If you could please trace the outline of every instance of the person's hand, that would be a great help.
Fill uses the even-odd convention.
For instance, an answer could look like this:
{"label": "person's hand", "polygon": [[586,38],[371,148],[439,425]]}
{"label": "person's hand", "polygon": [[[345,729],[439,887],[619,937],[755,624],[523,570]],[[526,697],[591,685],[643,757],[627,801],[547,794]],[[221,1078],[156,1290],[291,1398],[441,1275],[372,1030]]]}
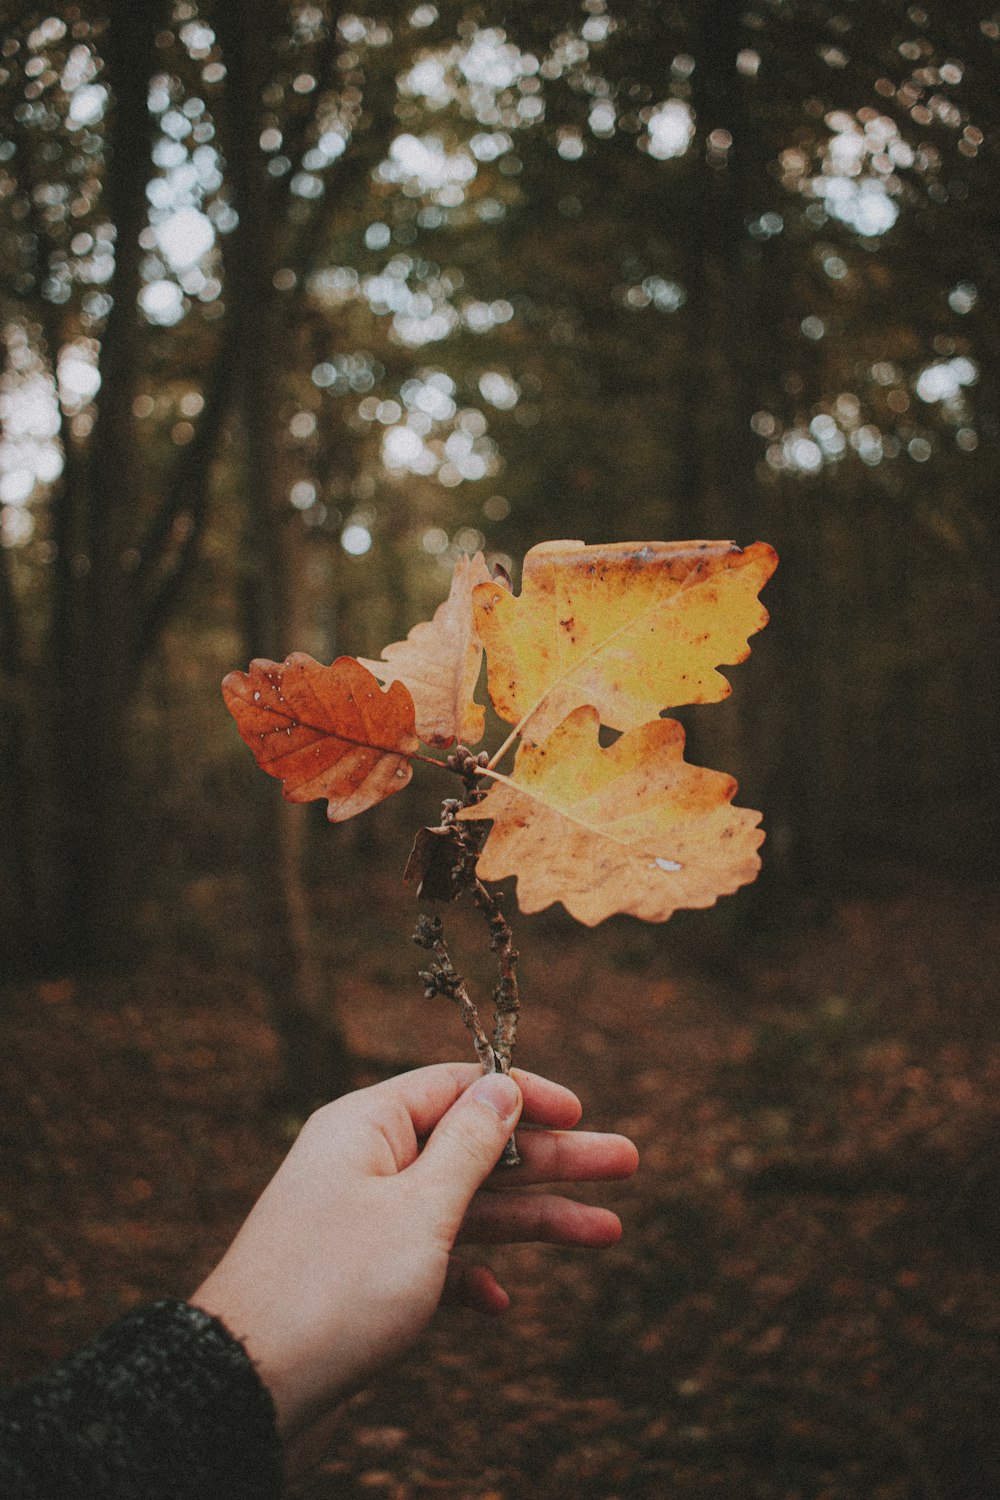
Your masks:
{"label": "person's hand", "polygon": [[[622,1227],[614,1213],[563,1197],[519,1191],[530,1184],[626,1178],[638,1163],[636,1148],[624,1136],[566,1132],[579,1118],[582,1106],[569,1090],[529,1073],[482,1075],[473,1063],[425,1067],[338,1099],[309,1118],[285,1161],[254,1207],[224,1258],[189,1301],[219,1318],[243,1343],[274,1398],[280,1432],[286,1440],[320,1417],[341,1397],[408,1347],[429,1321],[443,1295],[485,1312],[503,1312],[510,1300],[488,1268],[451,1256],[455,1242],[495,1244],[534,1240],[598,1248],[618,1241]],[[523,1109],[523,1122],[544,1128],[518,1131],[521,1166],[498,1170],[481,1191]]]}

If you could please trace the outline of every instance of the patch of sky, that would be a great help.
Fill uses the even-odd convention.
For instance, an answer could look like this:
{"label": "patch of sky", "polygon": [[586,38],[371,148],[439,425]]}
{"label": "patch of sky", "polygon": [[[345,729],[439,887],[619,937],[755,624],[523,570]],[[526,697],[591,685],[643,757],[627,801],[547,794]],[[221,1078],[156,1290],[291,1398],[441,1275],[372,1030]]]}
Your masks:
{"label": "patch of sky", "polygon": [[400,391],[401,398],[408,408],[421,411],[436,421],[448,421],[455,415],[457,408],[454,398],[455,383],[445,372],[429,372],[404,382]]}
{"label": "patch of sky", "polygon": [[372,536],[368,526],[360,520],[351,518],[342,531],[340,540],[343,550],[351,556],[359,557],[365,555],[372,547]]}
{"label": "patch of sky", "polygon": [[977,288],[971,282],[959,282],[951,291],[948,296],[948,303],[952,310],[962,315],[970,313],[976,305],[978,298]]}
{"label": "patch of sky", "polygon": [[[0,386],[0,503],[2,507],[2,546],[24,546],[34,535],[34,519],[25,509],[34,498],[38,484],[53,484],[62,472],[64,460],[59,438],[60,418],[55,381],[20,330],[7,329],[6,367]],[[93,360],[86,371],[80,372],[84,387],[93,390]],[[67,345],[64,354],[86,353],[88,345]],[[65,368],[68,396],[74,372],[68,364]]]}
{"label": "patch of sky", "polygon": [[188,206],[171,213],[155,226],[155,237],[158,248],[171,269],[176,273],[197,265],[215,244],[215,232],[211,220],[198,209]]}
{"label": "patch of sky", "polygon": [[97,393],[101,384],[101,377],[97,366],[95,352],[89,345],[81,342],[66,344],[61,351],[57,363],[57,376],[59,399],[65,409],[72,412],[82,409]]}
{"label": "patch of sky", "polygon": [[833,111],[826,116],[825,122],[831,133],[823,151],[819,174],[808,178],[801,169],[806,165],[799,152],[783,153],[783,163],[796,174],[799,190],[821,201],[827,214],[866,238],[875,238],[888,232],[899,218],[899,208],[895,195],[899,187],[894,170],[912,166],[916,158],[913,150],[900,135],[898,125],[886,116],[874,115],[860,123],[859,117],[844,111]]}
{"label": "patch of sky", "polygon": [[184,316],[185,308],[183,293],[179,283],[162,278],[145,283],[138,295],[138,303],[147,320],[154,325],[168,327],[176,325]]}
{"label": "patch of sky", "polygon": [[508,375],[498,371],[486,371],[479,377],[478,386],[483,398],[496,408],[502,410],[512,409],[517,403],[519,398],[519,387]]}
{"label": "patch of sky", "polygon": [[[414,187],[420,194],[441,195],[444,190],[459,187],[472,181],[477,171],[475,159],[464,149],[448,152],[439,136],[429,134],[419,138],[409,133],[403,133],[392,142],[386,160],[381,163],[376,172],[378,180]],[[452,192],[449,196],[454,206],[455,196]],[[463,194],[459,194],[457,201],[461,201]]]}
{"label": "patch of sky", "polygon": [[646,149],[657,161],[683,156],[687,151],[693,139],[695,131],[694,115],[688,104],[678,99],[670,99],[654,108],[647,121]]}
{"label": "patch of sky", "polygon": [[367,248],[374,250],[387,248],[391,241],[391,230],[389,225],[377,220],[368,226],[364,235],[364,242]]}
{"label": "patch of sky", "polygon": [[816,416],[809,422],[809,431],[824,456],[831,458],[837,458],[846,452],[847,442],[844,434],[832,416],[824,413]]}
{"label": "patch of sky", "polygon": [[958,397],[963,387],[974,384],[978,377],[978,370],[973,360],[960,356],[950,360],[932,363],[923,369],[917,379],[915,387],[917,396],[926,404],[951,401]]}
{"label": "patch of sky", "polygon": [[100,84],[81,84],[72,90],[67,116],[67,124],[70,129],[90,126],[98,123],[103,116],[108,100],[108,90]]}
{"label": "patch of sky", "polygon": [[486,333],[499,324],[507,322],[513,318],[514,312],[512,304],[505,299],[498,299],[491,303],[474,301],[464,304],[461,310],[461,318],[466,327],[473,333]]}
{"label": "patch of sky", "polygon": [[538,70],[537,60],[522,55],[519,48],[506,40],[505,33],[498,28],[489,28],[476,31],[459,63],[459,70],[468,83],[499,91],[510,88],[524,75]]}
{"label": "patch of sky", "polygon": [[814,186],[818,194],[824,198],[827,214],[854,229],[860,235],[871,238],[884,234],[893,227],[899,216],[899,210],[882,181],[874,178],[865,178],[859,183],[844,177],[822,177],[814,180]]}
{"label": "patch of sky", "polygon": [[513,141],[510,135],[505,132],[477,132],[468,143],[469,148],[477,161],[486,162],[494,161],[513,148]]}

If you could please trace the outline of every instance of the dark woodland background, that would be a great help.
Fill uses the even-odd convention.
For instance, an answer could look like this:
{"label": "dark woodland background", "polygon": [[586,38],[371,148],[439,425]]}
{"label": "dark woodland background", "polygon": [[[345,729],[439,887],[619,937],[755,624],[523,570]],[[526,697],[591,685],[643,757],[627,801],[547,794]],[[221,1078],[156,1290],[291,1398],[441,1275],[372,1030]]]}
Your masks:
{"label": "dark woodland background", "polygon": [[[733,771],[769,830],[759,882],[716,907],[652,929],[624,917],[583,932],[558,910],[518,922],[526,978],[521,1060],[576,1087],[594,1125],[630,1130],[645,1153],[641,1176],[615,1196],[627,1236],[604,1260],[507,1251],[515,1309],[502,1329],[446,1321],[413,1361],[355,1402],[309,1495],[384,1493],[397,1500],[744,1496],[762,1500],[975,1500],[996,1494],[1000,1236],[996,907],[1000,378],[1000,12],[978,2],[552,0],[385,5],[354,15],[320,0],[108,0],[104,5],[0,6],[0,842],[2,1375],[23,1376],[138,1299],[188,1292],[231,1233],[313,1102],[393,1070],[466,1052],[457,1019],[419,1000],[411,891],[398,881],[412,834],[443,793],[428,780],[346,826],[286,805],[240,744],[217,691],[223,674],[254,656],[375,654],[441,601],[456,555],[481,548],[513,572],[536,541],[723,537],[772,542],[783,562],[764,596],[772,617],[724,705],[682,711],[694,761]],[[489,983],[474,924],[458,913],[453,929],[472,978]]]}

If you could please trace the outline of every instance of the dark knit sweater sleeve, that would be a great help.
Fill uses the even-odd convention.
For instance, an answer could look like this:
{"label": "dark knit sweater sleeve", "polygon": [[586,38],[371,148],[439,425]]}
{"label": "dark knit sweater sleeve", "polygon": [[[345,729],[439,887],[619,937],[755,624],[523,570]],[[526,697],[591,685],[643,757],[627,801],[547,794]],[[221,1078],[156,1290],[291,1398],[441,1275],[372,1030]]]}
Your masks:
{"label": "dark knit sweater sleeve", "polygon": [[136,1309],[68,1358],[0,1397],[0,1495],[5,1500],[236,1500],[275,1500],[280,1495],[282,1462],[273,1403],[243,1347],[216,1319],[182,1301],[163,1301]]}

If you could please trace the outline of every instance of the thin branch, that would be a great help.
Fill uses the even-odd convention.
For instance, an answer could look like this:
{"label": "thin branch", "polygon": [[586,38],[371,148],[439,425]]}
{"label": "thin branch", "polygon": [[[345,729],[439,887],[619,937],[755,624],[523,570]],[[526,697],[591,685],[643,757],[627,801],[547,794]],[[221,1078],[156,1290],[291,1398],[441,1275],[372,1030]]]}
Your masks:
{"label": "thin branch", "polygon": [[[476,1007],[469,994],[463,977],[454,969],[443,934],[443,925],[439,917],[420,913],[412,941],[433,953],[436,961],[429,969],[420,971],[418,976],[424,984],[425,998],[432,998],[439,995],[457,1004],[463,1024],[472,1036],[477,1057],[484,1073],[509,1071],[487,1037]],[[512,1134],[505,1145],[500,1161],[503,1167],[519,1166],[521,1162],[515,1139]]]}
{"label": "thin branch", "polygon": [[495,767],[514,743],[518,737],[524,725],[535,711],[539,704],[535,704],[521,719],[490,759],[486,769],[492,772]]}
{"label": "thin branch", "polygon": [[491,890],[477,877],[472,888],[472,899],[487,921],[491,933],[490,947],[497,955],[499,979],[493,993],[495,1027],[492,1045],[500,1061],[502,1071],[509,1072],[515,1043],[520,1004],[519,987],[516,965],[519,955],[513,941],[513,932],[502,911],[502,893]]}
{"label": "thin branch", "polygon": [[[483,915],[489,928],[491,949],[497,955],[499,978],[493,992],[494,1024],[493,1046],[501,1072],[509,1072],[512,1064],[520,1005],[519,985],[516,966],[519,955],[514,943],[512,930],[502,910],[503,894],[490,889],[476,874],[476,864],[485,840],[485,826],[463,821],[465,840],[462,884],[470,891],[474,905]],[[483,763],[487,755],[474,756],[465,750],[464,757],[457,753],[453,758],[465,781],[467,790],[462,806],[473,807],[485,796],[478,780],[483,777],[514,786],[512,782]],[[455,819],[457,808],[449,814]]]}
{"label": "thin branch", "polygon": [[[478,779],[486,770],[486,753],[475,754],[460,744],[447,757],[446,767],[462,777],[466,790],[463,798],[447,798],[442,805],[441,824],[436,830],[422,830],[441,852],[434,857],[418,838],[405,878],[412,879],[420,872],[427,883],[428,899],[454,899],[466,890],[486,918],[491,930],[491,947],[499,956],[500,980],[494,990],[494,1036],[491,1044],[463,979],[455,970],[447,950],[440,916],[420,915],[412,940],[433,953],[437,961],[429,970],[419,972],[427,998],[440,994],[458,1004],[463,1022],[472,1035],[482,1070],[510,1073],[519,1004],[516,970],[517,955],[511,930],[502,914],[500,894],[491,892],[476,876],[476,863],[486,837],[486,823],[459,821],[457,815],[462,809],[472,807],[485,796]],[[506,1144],[500,1163],[506,1167],[519,1165],[521,1159],[513,1135]],[[436,867],[439,857],[445,865],[437,868],[431,890],[429,859]]]}
{"label": "thin branch", "polygon": [[420,971],[419,976],[424,984],[425,998],[431,998],[440,995],[456,1004],[463,1023],[472,1037],[476,1053],[484,1072],[500,1071],[498,1061],[483,1027],[475,1005],[470,996],[463,977],[455,969],[450,957],[444,937],[441,918],[420,913],[413,936],[413,941],[433,954],[436,961],[428,970]]}

